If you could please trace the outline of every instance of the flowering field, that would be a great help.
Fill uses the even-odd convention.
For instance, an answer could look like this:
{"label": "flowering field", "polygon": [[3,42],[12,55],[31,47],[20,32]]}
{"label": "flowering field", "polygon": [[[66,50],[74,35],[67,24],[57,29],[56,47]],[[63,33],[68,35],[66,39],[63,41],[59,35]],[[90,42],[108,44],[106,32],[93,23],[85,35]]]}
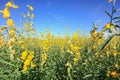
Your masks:
{"label": "flowering field", "polygon": [[[41,31],[38,37],[38,33],[35,30],[32,21],[34,18],[34,14],[31,13],[34,9],[31,5],[27,5],[28,10],[28,14],[22,14],[26,21],[21,24],[23,26],[19,31],[18,29],[15,25],[14,21],[12,20],[11,15],[10,8],[14,8],[15,9],[20,8],[12,2],[10,1],[5,4],[5,6],[4,10],[0,10],[0,15],[2,15],[3,19],[6,19],[6,25],[3,26],[2,27],[0,23],[0,80],[120,80],[120,18],[119,16],[115,17],[113,17],[114,13],[118,12],[120,9],[116,9],[114,8],[115,4],[115,0],[109,0],[109,2],[113,3],[112,12],[105,11],[106,15],[110,18],[109,22],[105,24],[105,26],[98,33],[97,28],[98,30],[96,22],[93,26],[93,28],[90,32],[90,36],[86,35],[81,35],[79,30],[76,32],[71,36],[67,34],[64,36],[50,34],[52,33],[48,30],[47,29],[46,34],[42,32]],[[106,32],[108,33],[108,36],[105,36]]]}

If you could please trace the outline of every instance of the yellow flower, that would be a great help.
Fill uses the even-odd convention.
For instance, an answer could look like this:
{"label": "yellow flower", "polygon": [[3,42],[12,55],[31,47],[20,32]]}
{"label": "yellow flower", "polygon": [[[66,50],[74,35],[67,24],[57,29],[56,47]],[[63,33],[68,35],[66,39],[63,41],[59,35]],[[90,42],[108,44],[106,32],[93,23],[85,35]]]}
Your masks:
{"label": "yellow flower", "polygon": [[2,11],[0,12],[3,14],[3,18],[9,18],[10,16],[10,12],[8,7],[7,7]]}
{"label": "yellow flower", "polygon": [[114,64],[114,67],[119,68],[119,65],[118,64]]}
{"label": "yellow flower", "polygon": [[2,44],[4,41],[4,37],[2,35],[0,38],[0,43]]}
{"label": "yellow flower", "polygon": [[87,65],[88,61],[88,60],[86,59],[84,60]]}
{"label": "yellow flower", "polygon": [[21,47],[23,50],[25,48],[24,44],[22,44]]}
{"label": "yellow flower", "polygon": [[106,71],[108,72],[106,74],[108,78],[110,75],[110,71]]}
{"label": "yellow flower", "polygon": [[114,0],[108,0],[108,2],[112,2]]}
{"label": "yellow flower", "polygon": [[30,63],[31,61],[27,59],[26,59],[24,63],[24,65],[28,65],[26,66],[30,65]]}
{"label": "yellow flower", "polygon": [[111,75],[113,78],[117,78],[118,76],[118,75],[117,71],[113,71],[112,70]]}
{"label": "yellow flower", "polygon": [[102,33],[103,36],[105,33],[105,31],[103,29],[101,33]]}
{"label": "yellow flower", "polygon": [[72,67],[71,63],[66,63],[65,66],[68,67]]}
{"label": "yellow flower", "polygon": [[15,26],[14,25],[14,21],[12,19],[8,19],[7,21],[7,25],[11,27]]}
{"label": "yellow flower", "polygon": [[29,56],[28,54],[27,60],[31,60],[30,61],[34,58],[34,54],[30,54]]}
{"label": "yellow flower", "polygon": [[12,7],[13,6],[11,2],[9,2],[4,5],[7,7]]}
{"label": "yellow flower", "polygon": [[74,51],[78,51],[79,49],[79,47],[77,46],[75,46],[71,44],[71,49]]}
{"label": "yellow flower", "polygon": [[2,26],[1,29],[2,30],[6,29],[7,27],[6,26]]}
{"label": "yellow flower", "polygon": [[9,37],[14,37],[16,33],[16,31],[14,30],[12,30],[7,33],[9,33]]}
{"label": "yellow flower", "polygon": [[49,49],[50,48],[46,45],[44,45],[43,48],[44,51],[45,49],[46,53]]}
{"label": "yellow flower", "polygon": [[26,52],[25,50],[23,53],[22,51],[21,59],[25,60],[28,54],[27,50]]}
{"label": "yellow flower", "polygon": [[13,37],[10,39],[13,44],[14,42],[15,44],[16,38]]}
{"label": "yellow flower", "polygon": [[26,70],[27,71],[28,66],[26,65],[24,65],[22,70],[21,71],[23,74]]}
{"label": "yellow flower", "polygon": [[111,23],[107,23],[105,26],[106,29],[110,29],[111,25]]}
{"label": "yellow flower", "polygon": [[42,60],[45,61],[47,60],[47,54],[45,53],[43,54],[41,54]]}
{"label": "yellow flower", "polygon": [[115,57],[118,53],[116,50],[113,50],[112,53]]}
{"label": "yellow flower", "polygon": [[0,27],[0,35],[1,35],[3,31]]}
{"label": "yellow flower", "polygon": [[42,60],[41,65],[44,65],[45,61],[46,63],[47,57],[46,53],[43,54],[41,54],[41,56]]}
{"label": "yellow flower", "polygon": [[31,19],[34,19],[34,14],[32,14],[31,17]]}
{"label": "yellow flower", "polygon": [[74,63],[75,65],[78,61],[78,58],[73,58]]}
{"label": "yellow flower", "polygon": [[90,33],[93,38],[95,38],[95,34],[97,33],[96,30],[91,30]]}
{"label": "yellow flower", "polygon": [[18,6],[17,5],[13,5],[13,8],[18,8]]}
{"label": "yellow flower", "polygon": [[80,58],[80,52],[77,52],[76,54],[77,58]]}
{"label": "yellow flower", "polygon": [[37,65],[35,63],[31,62],[31,67],[35,67]]}
{"label": "yellow flower", "polygon": [[69,53],[70,53],[70,49],[67,49],[66,52]]}
{"label": "yellow flower", "polygon": [[98,39],[97,44],[100,45],[105,41],[102,39]]}
{"label": "yellow flower", "polygon": [[31,12],[32,11],[34,10],[32,6],[28,5],[27,6]]}
{"label": "yellow flower", "polygon": [[76,34],[78,33],[74,33],[73,35],[73,39],[76,40],[77,40],[78,35]]}
{"label": "yellow flower", "polygon": [[11,30],[10,32],[9,30],[9,36],[11,37],[15,36],[16,31],[15,30]]}

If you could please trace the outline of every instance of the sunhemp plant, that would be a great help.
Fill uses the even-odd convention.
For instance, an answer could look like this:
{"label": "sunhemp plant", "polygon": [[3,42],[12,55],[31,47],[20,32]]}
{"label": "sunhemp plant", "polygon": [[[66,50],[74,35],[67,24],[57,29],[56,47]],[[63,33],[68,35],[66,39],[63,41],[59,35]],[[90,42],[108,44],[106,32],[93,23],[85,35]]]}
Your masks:
{"label": "sunhemp plant", "polygon": [[105,11],[106,15],[107,14],[110,19],[105,25],[102,29],[100,33],[95,30],[99,29],[96,27],[99,25],[95,24],[98,22],[95,22],[94,26],[93,24],[93,29],[90,33],[92,38],[94,38],[94,41],[97,41],[98,39],[99,37],[99,39],[103,37],[105,34],[105,32],[108,32],[110,34],[103,44],[101,45],[100,50],[103,50],[106,45],[111,41],[113,37],[118,36],[120,36],[120,16],[115,16],[115,12],[116,14],[119,10],[120,12],[120,8],[116,9],[115,6],[115,4],[117,0],[108,0],[108,2],[112,3],[112,8],[111,13],[106,10]]}

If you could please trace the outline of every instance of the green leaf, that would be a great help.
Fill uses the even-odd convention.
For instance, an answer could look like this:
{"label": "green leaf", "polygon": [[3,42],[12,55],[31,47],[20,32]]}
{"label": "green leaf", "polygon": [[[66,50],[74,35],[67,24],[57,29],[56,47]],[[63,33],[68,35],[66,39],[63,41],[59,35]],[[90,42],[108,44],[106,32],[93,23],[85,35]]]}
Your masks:
{"label": "green leaf", "polygon": [[109,12],[108,13],[105,9],[105,13],[111,18],[112,17]]}
{"label": "green leaf", "polygon": [[92,76],[92,74],[87,74],[89,75],[86,75],[82,78],[84,79]]}
{"label": "green leaf", "polygon": [[120,28],[120,26],[116,25],[115,26],[116,28]]}
{"label": "green leaf", "polygon": [[109,36],[107,40],[106,38],[106,40],[102,45],[100,49],[101,50],[105,49],[104,48],[111,40],[115,35],[114,33],[113,35]]}
{"label": "green leaf", "polygon": [[5,61],[1,59],[0,58],[0,62],[4,64],[11,65],[9,66],[17,67],[15,65],[9,62]]}
{"label": "green leaf", "polygon": [[115,17],[111,20],[120,19],[120,16],[116,17]]}
{"label": "green leaf", "polygon": [[120,20],[116,20],[118,21],[115,21],[115,23],[120,23]]}

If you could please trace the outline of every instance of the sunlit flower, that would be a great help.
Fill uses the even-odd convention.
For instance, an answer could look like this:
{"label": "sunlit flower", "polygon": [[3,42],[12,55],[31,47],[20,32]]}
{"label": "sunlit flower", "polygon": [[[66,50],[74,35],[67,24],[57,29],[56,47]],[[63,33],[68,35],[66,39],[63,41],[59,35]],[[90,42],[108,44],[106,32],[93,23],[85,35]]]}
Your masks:
{"label": "sunlit flower", "polygon": [[79,60],[80,57],[80,52],[77,52],[76,55]]}
{"label": "sunlit flower", "polygon": [[9,8],[6,7],[3,11],[0,12],[3,14],[3,18],[9,18],[10,17],[10,13]]}
{"label": "sunlit flower", "polygon": [[112,2],[114,0],[108,0],[108,2]]}
{"label": "sunlit flower", "polygon": [[49,47],[44,45],[43,46],[43,50],[45,50],[47,52],[49,49]]}
{"label": "sunlit flower", "polygon": [[113,71],[112,70],[111,75],[113,78],[117,78],[119,74],[118,75],[117,71]]}
{"label": "sunlit flower", "polygon": [[98,45],[100,45],[105,41],[103,39],[99,39],[97,42]]}
{"label": "sunlit flower", "polygon": [[34,57],[34,52],[30,52],[30,53],[27,58],[27,60],[31,61]]}
{"label": "sunlit flower", "polygon": [[3,31],[0,27],[0,33],[1,35]]}
{"label": "sunlit flower", "polygon": [[44,65],[45,61],[46,63],[47,58],[47,54],[45,53],[43,54],[41,54],[41,56],[42,60],[41,65]]}
{"label": "sunlit flower", "polygon": [[34,14],[32,14],[31,17],[31,19],[34,19]]}
{"label": "sunlit flower", "polygon": [[12,7],[13,6],[11,2],[9,2],[4,5],[7,7]]}
{"label": "sunlit flower", "polygon": [[13,5],[13,8],[18,8],[18,6],[17,5]]}
{"label": "sunlit flower", "polygon": [[6,26],[2,26],[1,29],[3,30],[7,28]]}
{"label": "sunlit flower", "polygon": [[67,49],[66,52],[69,53],[70,53],[70,49]]}
{"label": "sunlit flower", "polygon": [[43,54],[41,54],[42,59],[45,61],[47,60],[47,54],[45,53]]}
{"label": "sunlit flower", "polygon": [[78,51],[79,49],[79,47],[77,46],[75,46],[71,44],[71,49],[74,51]]}
{"label": "sunlit flower", "polygon": [[65,66],[68,67],[72,67],[71,63],[66,63]]}
{"label": "sunlit flower", "polygon": [[22,70],[20,71],[23,73],[27,71],[28,67],[27,65],[24,65]]}
{"label": "sunlit flower", "polygon": [[79,39],[76,37],[78,37],[77,33],[74,33],[73,35],[73,39],[75,40]]}
{"label": "sunlit flower", "polygon": [[15,36],[16,31],[15,30],[11,30],[10,32],[9,30],[9,36],[11,37]]}
{"label": "sunlit flower", "polygon": [[26,59],[24,63],[24,65],[25,65],[29,66],[31,61],[27,59]]}
{"label": "sunlit flower", "polygon": [[14,55],[16,51],[12,49],[9,51],[11,52],[10,57],[11,60],[14,59]]}
{"label": "sunlit flower", "polygon": [[114,67],[119,68],[119,65],[118,64],[114,64]]}
{"label": "sunlit flower", "polygon": [[32,6],[28,5],[27,6],[31,12],[32,11],[34,10]]}
{"label": "sunlit flower", "polygon": [[74,63],[75,65],[78,61],[78,58],[73,58]]}
{"label": "sunlit flower", "polygon": [[96,30],[91,30],[90,33],[93,38],[95,38],[95,34],[97,33]]}
{"label": "sunlit flower", "polygon": [[103,36],[105,33],[105,31],[103,29],[101,33],[102,33]]}
{"label": "sunlit flower", "polygon": [[8,19],[7,21],[7,25],[11,27],[15,26],[14,25],[14,21],[12,19]]}
{"label": "sunlit flower", "polygon": [[14,37],[9,40],[13,43],[16,41]]}
{"label": "sunlit flower", "polygon": [[31,62],[31,67],[35,67],[37,65],[35,63]]}
{"label": "sunlit flower", "polygon": [[21,59],[25,60],[28,54],[27,50],[26,52],[25,50],[23,53],[22,51]]}
{"label": "sunlit flower", "polygon": [[106,29],[110,29],[111,25],[111,23],[107,23],[105,26]]}
{"label": "sunlit flower", "polygon": [[84,60],[87,65],[88,61],[88,60],[86,59]]}
{"label": "sunlit flower", "polygon": [[108,71],[107,70],[106,76],[109,77],[110,77],[110,73],[112,72]]}
{"label": "sunlit flower", "polygon": [[4,41],[4,37],[2,35],[0,38],[0,43],[3,43]]}
{"label": "sunlit flower", "polygon": [[23,45],[22,43],[21,48],[24,49],[25,47],[24,43]]}
{"label": "sunlit flower", "polygon": [[115,57],[118,53],[116,50],[113,50],[112,53]]}

